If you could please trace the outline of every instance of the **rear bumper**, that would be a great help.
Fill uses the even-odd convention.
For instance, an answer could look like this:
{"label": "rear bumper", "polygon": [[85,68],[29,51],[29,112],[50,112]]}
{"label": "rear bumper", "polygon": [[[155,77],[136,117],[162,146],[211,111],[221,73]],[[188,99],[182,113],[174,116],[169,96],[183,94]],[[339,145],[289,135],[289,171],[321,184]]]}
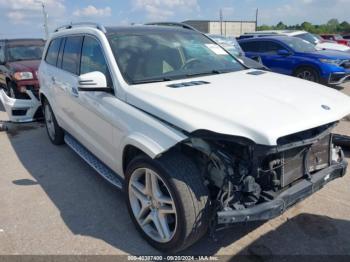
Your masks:
{"label": "rear bumper", "polygon": [[24,122],[30,122],[35,120],[35,115],[41,105],[39,100],[37,98],[32,92],[33,91],[27,90],[26,93],[30,99],[14,99],[7,96],[4,90],[0,89],[0,99],[8,115],[11,122],[15,122],[19,123]]}
{"label": "rear bumper", "polygon": [[325,185],[333,180],[345,176],[348,163],[344,160],[342,162],[335,164],[312,175],[311,179],[309,180],[304,179],[283,192],[273,200],[265,203],[259,204],[251,208],[240,210],[221,211],[217,213],[218,224],[229,224],[241,222],[268,220],[274,218],[282,214],[290,207],[321,189]]}

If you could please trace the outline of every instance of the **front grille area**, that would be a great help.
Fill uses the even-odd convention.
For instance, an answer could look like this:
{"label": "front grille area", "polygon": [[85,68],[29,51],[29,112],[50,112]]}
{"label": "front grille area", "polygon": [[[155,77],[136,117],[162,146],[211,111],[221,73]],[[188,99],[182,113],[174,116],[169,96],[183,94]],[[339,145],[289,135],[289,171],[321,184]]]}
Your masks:
{"label": "front grille area", "polygon": [[341,65],[342,67],[346,69],[350,69],[350,60],[346,60],[348,61],[344,61]]}
{"label": "front grille area", "polygon": [[301,178],[307,174],[311,174],[327,167],[330,165],[330,155],[331,135],[327,135],[316,143],[309,147],[302,147],[296,148],[286,151],[282,153],[281,183],[282,188]]}
{"label": "front grille area", "polygon": [[[305,134],[300,133],[295,135],[286,137],[283,142],[292,141],[294,142],[276,147],[278,151],[268,155],[268,151],[264,157],[263,154],[259,164],[257,179],[263,190],[268,191],[278,191],[288,186],[294,182],[304,177],[307,177],[329,166],[331,162],[331,154],[332,136],[330,132],[324,127],[322,128],[310,130]],[[303,143],[304,140],[295,141],[296,137],[301,137],[309,139],[313,139],[308,143]],[[310,133],[312,133],[317,136],[310,137]],[[324,130],[321,134],[316,131]]]}

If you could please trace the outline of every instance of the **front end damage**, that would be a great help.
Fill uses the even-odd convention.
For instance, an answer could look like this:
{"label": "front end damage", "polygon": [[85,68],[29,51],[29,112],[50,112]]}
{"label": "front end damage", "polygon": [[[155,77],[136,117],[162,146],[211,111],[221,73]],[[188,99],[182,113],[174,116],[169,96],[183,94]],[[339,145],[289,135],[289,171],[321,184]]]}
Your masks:
{"label": "front end damage", "polygon": [[280,138],[276,146],[267,146],[255,144],[254,142],[244,138],[220,135],[207,131],[197,131],[191,134],[189,139],[184,142],[189,148],[191,156],[196,156],[196,160],[211,194],[212,204],[215,211],[214,214],[212,227],[225,226],[234,223],[250,221],[268,220],[281,214],[294,204],[312,194],[331,181],[345,175],[347,166],[342,150],[333,144],[331,131],[337,123],[333,123],[295,134]]}
{"label": "front end damage", "polygon": [[26,94],[28,95],[29,99],[16,99],[8,97],[4,90],[0,89],[0,99],[9,117],[9,121],[14,122],[21,123],[34,121],[38,117],[39,117],[41,112],[40,108],[41,104],[37,97],[35,96],[31,90],[26,90]]}

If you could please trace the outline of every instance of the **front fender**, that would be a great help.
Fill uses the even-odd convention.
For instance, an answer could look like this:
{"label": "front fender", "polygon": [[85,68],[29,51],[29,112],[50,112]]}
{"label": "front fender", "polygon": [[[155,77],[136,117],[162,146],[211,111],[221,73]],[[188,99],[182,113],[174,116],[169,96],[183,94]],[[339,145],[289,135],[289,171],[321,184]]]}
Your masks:
{"label": "front fender", "polygon": [[140,133],[136,133],[131,134],[123,140],[121,147],[122,148],[124,148],[130,145],[135,147],[139,149],[148,155],[149,157],[154,158],[166,151],[182,140],[166,139],[168,140],[157,141]]}

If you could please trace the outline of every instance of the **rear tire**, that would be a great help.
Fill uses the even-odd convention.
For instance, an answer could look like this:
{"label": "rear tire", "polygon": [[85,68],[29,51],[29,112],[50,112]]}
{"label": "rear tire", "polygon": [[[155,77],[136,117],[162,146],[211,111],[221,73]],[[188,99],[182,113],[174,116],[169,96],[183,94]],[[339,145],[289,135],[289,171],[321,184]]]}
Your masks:
{"label": "rear tire", "polygon": [[64,131],[58,124],[54,114],[50,105],[46,99],[43,104],[43,109],[45,122],[47,133],[51,142],[56,145],[60,145],[64,144]]}
{"label": "rear tire", "polygon": [[320,83],[320,78],[319,74],[317,70],[311,67],[300,67],[294,72],[294,76],[305,80],[314,82],[319,83]]}
{"label": "rear tire", "polygon": [[[127,205],[132,219],[137,229],[150,245],[164,252],[177,252],[187,248],[193,244],[198,240],[207,232],[210,214],[208,192],[200,173],[195,165],[190,159],[179,153],[170,153],[158,159],[151,159],[144,155],[136,157],[128,166],[126,172],[126,191]],[[162,199],[168,199],[167,203],[160,201],[157,204],[157,198],[152,195],[153,188],[158,188],[160,193],[154,194]],[[165,218],[159,217],[166,208],[168,210]],[[146,181],[152,181],[151,185],[156,184],[150,190]],[[149,205],[142,214],[143,207]],[[156,227],[156,223],[166,227]],[[151,213],[151,219],[146,220]],[[153,183],[154,177],[157,182]],[[170,210],[175,210],[172,214]],[[163,223],[158,223],[162,219]],[[145,224],[145,221],[151,221]]]}

